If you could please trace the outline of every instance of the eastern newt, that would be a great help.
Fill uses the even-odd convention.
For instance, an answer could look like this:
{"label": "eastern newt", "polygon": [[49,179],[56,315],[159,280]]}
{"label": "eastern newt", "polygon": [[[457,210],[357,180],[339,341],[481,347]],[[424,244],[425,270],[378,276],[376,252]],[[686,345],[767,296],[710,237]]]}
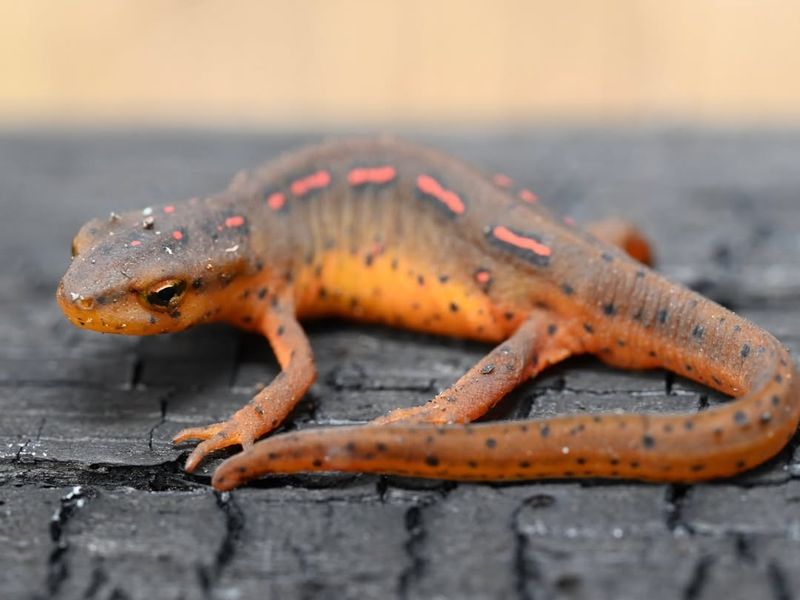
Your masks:
{"label": "eastern newt", "polygon": [[[73,260],[56,293],[62,309],[75,325],[103,332],[143,335],[181,331],[200,323],[222,321],[266,336],[283,371],[228,421],[180,431],[173,441],[200,440],[185,464],[190,472],[212,451],[240,444],[244,451],[224,461],[212,477],[215,488],[228,490],[262,474],[325,471],[372,472],[458,480],[509,480],[568,477],[595,477],[686,482],[733,475],[756,466],[776,454],[794,434],[800,418],[800,393],[795,365],[785,347],[759,327],[647,268],[650,247],[632,227],[618,221],[591,226],[589,233],[550,215],[530,190],[517,188],[507,175],[491,177],[434,150],[389,139],[332,142],[298,151],[235,178],[225,192],[88,222],[73,242]],[[312,429],[255,441],[280,425],[317,377],[312,351],[299,319],[334,315],[499,344],[449,389],[421,407],[396,410],[366,426]],[[471,425],[517,385],[570,355],[591,353],[607,364],[632,369],[664,368],[737,398],[733,401],[695,414],[597,414]]]}

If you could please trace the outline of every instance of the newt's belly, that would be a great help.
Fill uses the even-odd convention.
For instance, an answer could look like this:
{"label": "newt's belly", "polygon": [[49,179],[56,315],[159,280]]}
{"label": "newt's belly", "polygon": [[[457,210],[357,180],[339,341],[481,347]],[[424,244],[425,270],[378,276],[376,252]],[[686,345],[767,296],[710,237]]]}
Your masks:
{"label": "newt's belly", "polygon": [[416,260],[394,256],[376,249],[373,253],[352,253],[328,252],[312,265],[305,267],[297,274],[296,299],[298,316],[302,318],[328,316],[340,316],[439,334],[495,342],[505,339],[524,318],[524,311],[494,305],[487,293],[491,281],[480,271],[466,275],[452,270],[443,275],[441,265],[434,267]]}

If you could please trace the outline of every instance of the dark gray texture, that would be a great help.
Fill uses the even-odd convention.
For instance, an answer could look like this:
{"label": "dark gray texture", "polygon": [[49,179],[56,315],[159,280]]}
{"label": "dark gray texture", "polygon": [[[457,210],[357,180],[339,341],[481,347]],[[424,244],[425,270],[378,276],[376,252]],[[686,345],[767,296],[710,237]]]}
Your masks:
{"label": "dark gray texture", "polygon": [[[475,485],[364,476],[303,476],[272,478],[225,496],[214,495],[207,483],[213,460],[196,477],[184,474],[180,465],[187,448],[173,448],[168,439],[180,428],[225,418],[248,399],[255,385],[278,372],[265,341],[218,326],[169,337],[144,339],[104,336],[74,329],[60,316],[52,294],[68,261],[70,238],[89,217],[219,190],[236,171],[318,138],[261,135],[115,132],[104,134],[7,133],[0,138],[0,415],[0,595],[4,598],[428,598],[789,599],[800,589],[800,455],[793,444],[767,466],[735,480],[691,487],[605,482],[548,482],[507,485]],[[544,201],[581,222],[616,213],[639,222],[655,244],[661,270],[746,314],[778,335],[797,353],[800,338],[800,134],[670,131],[590,132],[554,131],[417,136],[491,170],[502,170],[537,191]],[[319,323],[308,326],[321,377],[285,427],[364,422],[395,407],[420,404],[453,381],[488,349],[480,345],[346,323]],[[723,400],[700,386],[659,373],[616,372],[587,359],[576,359],[521,387],[494,411],[495,419],[608,409],[691,410]]]}

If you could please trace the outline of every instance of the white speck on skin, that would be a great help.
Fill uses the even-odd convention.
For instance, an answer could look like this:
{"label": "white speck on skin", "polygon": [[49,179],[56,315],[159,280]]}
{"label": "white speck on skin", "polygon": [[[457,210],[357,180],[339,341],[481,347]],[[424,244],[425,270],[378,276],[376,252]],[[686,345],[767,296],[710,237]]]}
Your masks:
{"label": "white speck on skin", "polygon": [[172,255],[173,253],[172,249],[168,247],[165,247],[165,251],[169,254]]}
{"label": "white speck on skin", "polygon": [[225,252],[235,252],[239,249],[239,245],[237,244],[235,245],[225,249]]}
{"label": "white speck on skin", "polygon": [[569,447],[565,446],[563,447],[562,448],[562,453],[566,455],[570,453],[570,451]]}
{"label": "white speck on skin", "polygon": [[142,214],[145,216],[149,216],[152,215],[153,211],[153,208],[151,207],[147,207],[142,210]]}

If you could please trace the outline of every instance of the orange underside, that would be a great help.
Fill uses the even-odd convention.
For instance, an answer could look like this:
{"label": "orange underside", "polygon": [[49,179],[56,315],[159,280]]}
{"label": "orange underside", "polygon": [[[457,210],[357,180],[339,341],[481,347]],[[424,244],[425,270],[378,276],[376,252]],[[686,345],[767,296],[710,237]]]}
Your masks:
{"label": "orange underside", "polygon": [[524,316],[517,314],[511,320],[504,316],[504,309],[493,305],[479,282],[452,277],[443,282],[432,266],[385,254],[374,256],[368,261],[365,254],[331,252],[324,255],[319,263],[305,268],[297,276],[297,309],[299,318],[329,316],[333,315],[386,324],[438,334],[495,342],[504,340],[516,327]]}

